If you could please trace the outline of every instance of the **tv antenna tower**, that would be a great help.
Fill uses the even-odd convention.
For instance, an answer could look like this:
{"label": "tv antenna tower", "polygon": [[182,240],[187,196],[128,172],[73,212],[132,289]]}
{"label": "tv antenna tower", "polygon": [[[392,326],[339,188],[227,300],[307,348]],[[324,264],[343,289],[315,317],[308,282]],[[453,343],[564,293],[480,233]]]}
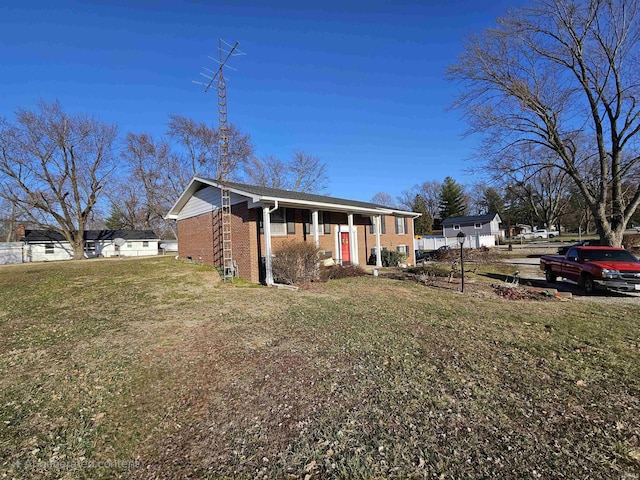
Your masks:
{"label": "tv antenna tower", "polygon": [[219,135],[219,156],[218,177],[221,193],[221,213],[223,268],[223,282],[233,282],[233,277],[237,274],[233,259],[232,242],[230,188],[228,184],[228,176],[231,171],[231,162],[229,158],[229,129],[227,121],[227,104],[226,83],[224,75],[224,67],[235,70],[226,64],[232,56],[246,55],[237,48],[240,43],[236,41],[233,46],[223,40],[219,38],[219,60],[209,56],[210,59],[220,64],[216,72],[203,67],[211,76],[201,72],[202,76],[209,79],[209,83],[193,82],[205,86],[204,90],[206,93],[217,80]]}

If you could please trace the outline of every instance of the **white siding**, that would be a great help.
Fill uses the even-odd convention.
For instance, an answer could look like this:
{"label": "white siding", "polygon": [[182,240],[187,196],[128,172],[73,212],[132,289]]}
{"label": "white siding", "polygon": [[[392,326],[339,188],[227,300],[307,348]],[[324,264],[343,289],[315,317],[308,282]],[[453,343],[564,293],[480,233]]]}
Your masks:
{"label": "white siding", "polygon": [[[426,236],[414,240],[414,250],[434,250],[442,246],[448,245],[452,248],[459,248],[459,245],[457,237]],[[496,245],[495,236],[491,235],[470,235],[465,238],[464,248],[469,248],[492,247]]]}
{"label": "white siding", "polygon": [[23,248],[23,244],[20,242],[2,242],[0,245],[0,265],[22,263]]}
{"label": "white siding", "polygon": [[[68,260],[73,258],[73,250],[68,242],[61,242],[53,244],[28,244],[23,247],[24,262],[35,262],[61,260]],[[131,240],[120,248],[120,256],[126,257],[141,256],[151,256],[158,255],[158,246],[159,240],[155,239],[151,240]],[[115,256],[115,244],[111,241],[96,241],[95,253],[91,252],[85,251],[85,257],[93,258],[101,256],[106,257],[110,257]],[[46,246],[53,246],[53,253],[46,253]],[[148,246],[144,246],[144,242],[148,242]]]}
{"label": "white siding", "polygon": [[[24,258],[26,262],[54,261],[55,260],[67,260],[73,258],[73,250],[68,242],[57,242],[55,243],[29,244],[24,246]],[[45,253],[48,246],[53,246],[53,253]]]}
{"label": "white siding", "polygon": [[[125,256],[129,257],[134,256],[149,256],[158,255],[158,240],[131,240],[120,247],[120,256]],[[112,241],[96,242],[96,255],[101,255],[104,257],[109,257],[116,256],[115,244]],[[148,246],[144,246],[144,241],[148,242]]]}
{"label": "white siding", "polygon": [[[221,193],[220,188],[209,186],[196,192],[186,203],[180,212],[177,219],[181,220],[210,212],[221,207]],[[246,201],[248,198],[231,193],[231,204],[234,205]]]}

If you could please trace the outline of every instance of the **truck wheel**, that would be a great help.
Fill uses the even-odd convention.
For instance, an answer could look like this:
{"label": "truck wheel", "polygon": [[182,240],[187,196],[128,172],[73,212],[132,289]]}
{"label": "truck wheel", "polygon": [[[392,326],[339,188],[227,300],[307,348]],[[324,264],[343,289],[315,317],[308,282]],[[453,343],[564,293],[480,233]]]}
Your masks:
{"label": "truck wheel", "polygon": [[589,295],[593,294],[595,291],[595,286],[593,278],[591,275],[584,275],[582,279],[582,286],[586,294]]}
{"label": "truck wheel", "polygon": [[545,277],[547,282],[551,283],[555,283],[557,279],[557,275],[553,273],[552,269],[548,267],[545,270]]}

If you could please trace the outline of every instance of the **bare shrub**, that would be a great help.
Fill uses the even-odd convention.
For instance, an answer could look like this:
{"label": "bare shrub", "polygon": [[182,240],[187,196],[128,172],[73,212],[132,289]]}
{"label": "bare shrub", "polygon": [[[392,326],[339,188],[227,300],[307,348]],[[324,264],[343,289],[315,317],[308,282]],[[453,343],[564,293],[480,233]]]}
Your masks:
{"label": "bare shrub", "polygon": [[328,267],[322,267],[320,270],[320,277],[321,281],[326,281],[345,278],[363,276],[367,274],[361,267],[352,265],[345,266],[341,265],[333,265]]}
{"label": "bare shrub", "polygon": [[275,281],[288,284],[313,281],[318,277],[319,266],[318,265],[319,252],[314,244],[297,241],[288,241],[275,252],[275,257],[272,262],[272,270]]}

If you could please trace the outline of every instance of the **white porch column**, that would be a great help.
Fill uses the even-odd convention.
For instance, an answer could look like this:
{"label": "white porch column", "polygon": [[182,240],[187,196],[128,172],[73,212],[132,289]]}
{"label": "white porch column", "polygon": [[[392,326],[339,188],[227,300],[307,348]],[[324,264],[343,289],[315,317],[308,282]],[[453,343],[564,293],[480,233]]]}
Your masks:
{"label": "white porch column", "polygon": [[314,240],[315,246],[317,248],[319,248],[319,214],[318,210],[313,210],[312,213],[312,232]]}
{"label": "white porch column", "polygon": [[265,244],[265,253],[264,251],[265,259],[265,283],[269,286],[274,284],[272,268],[272,248],[271,243],[270,220],[270,211],[269,207],[263,207],[263,228]]}
{"label": "white porch column", "polygon": [[353,220],[353,214],[349,212],[348,217],[349,243],[350,260],[353,265],[358,265],[356,251],[357,249],[355,243],[354,227]]}
{"label": "white porch column", "polygon": [[381,217],[382,216],[378,215],[374,217],[375,234],[376,238],[376,244],[375,248],[376,252],[376,267],[382,267],[381,252],[380,242],[381,222]]}

